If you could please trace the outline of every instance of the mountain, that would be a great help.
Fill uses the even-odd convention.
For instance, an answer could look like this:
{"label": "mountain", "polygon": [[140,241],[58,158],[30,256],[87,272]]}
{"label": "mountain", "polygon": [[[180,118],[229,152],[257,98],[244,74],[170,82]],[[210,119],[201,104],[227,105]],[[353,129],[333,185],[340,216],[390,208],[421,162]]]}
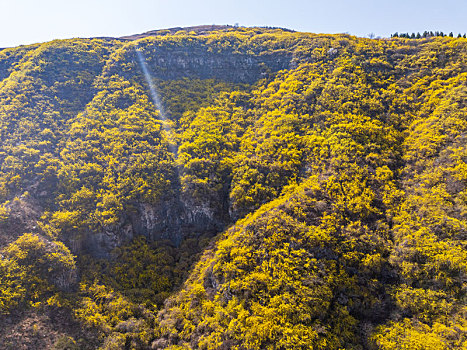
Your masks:
{"label": "mountain", "polygon": [[467,346],[467,260],[466,245],[467,223],[467,39],[447,37],[368,39],[351,36],[302,33],[278,28],[251,28],[220,26],[203,26],[162,30],[120,38],[70,39],[0,50],[0,348],[41,349],[459,349]]}

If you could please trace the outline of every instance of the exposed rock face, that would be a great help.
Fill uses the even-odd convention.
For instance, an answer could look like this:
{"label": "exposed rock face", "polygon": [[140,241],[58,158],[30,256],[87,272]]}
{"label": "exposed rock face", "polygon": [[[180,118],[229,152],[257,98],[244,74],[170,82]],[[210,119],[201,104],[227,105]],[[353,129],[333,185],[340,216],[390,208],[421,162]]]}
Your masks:
{"label": "exposed rock face", "polygon": [[52,282],[59,290],[68,292],[71,291],[76,284],[78,280],[77,272],[75,268],[70,270],[65,270],[61,271],[54,276],[53,277]]}
{"label": "exposed rock face", "polygon": [[214,79],[220,79],[224,81],[235,83],[253,83],[260,79],[265,77],[268,73],[290,68],[290,64],[292,57],[291,53],[254,55],[238,54],[226,51],[220,53],[208,52],[207,48],[201,48],[193,50],[186,49],[174,51],[170,51],[164,48],[157,51],[157,55],[152,62],[148,62],[148,67],[152,72],[154,77],[166,80],[185,78]]}
{"label": "exposed rock face", "polygon": [[7,217],[4,221],[0,221],[0,248],[3,247],[17,239],[21,234],[29,232],[38,232],[37,223],[43,210],[40,204],[30,196],[21,196],[20,198],[16,198],[8,203],[5,207],[8,211]]}
{"label": "exposed rock face", "polygon": [[162,202],[156,205],[147,203],[135,203],[133,212],[127,212],[121,223],[112,227],[108,227],[101,231],[97,232],[89,232],[80,238],[80,240],[76,240],[76,236],[72,237],[73,242],[67,242],[73,252],[78,252],[83,250],[97,257],[104,258],[110,258],[112,250],[127,242],[131,241],[134,237],[142,235],[146,237],[151,241],[166,240],[178,245],[185,236],[219,232],[225,225],[212,209],[207,206],[195,205],[185,201],[175,199],[171,201]]}
{"label": "exposed rock face", "polygon": [[[68,292],[73,289],[78,281],[77,269],[75,264],[60,260],[63,259],[72,258],[69,249],[60,243],[44,239],[45,245],[45,252],[49,255],[48,259],[52,262],[49,263],[47,276],[52,284],[60,290]],[[55,257],[61,257],[61,259],[57,258]]]}
{"label": "exposed rock face", "polygon": [[[72,234],[65,237],[66,244],[74,254],[84,251],[97,257],[108,258],[112,250],[130,241],[135,237],[142,235],[147,237],[150,241],[163,240],[170,241],[177,246],[187,234],[194,235],[219,232],[224,227],[225,223],[220,216],[220,212],[213,209],[206,203],[200,203],[185,197],[165,201],[155,204],[140,202],[133,203],[132,210],[124,215],[120,223],[97,232],[91,231],[81,234]],[[0,227],[2,231],[0,238],[0,247],[4,246],[18,238],[22,234],[28,232],[41,232],[38,223],[42,209],[40,205],[30,197],[26,197],[9,202],[8,209],[10,210],[8,219]],[[76,278],[76,272],[72,271],[57,275],[54,283],[61,289],[67,290]]]}
{"label": "exposed rock face", "polygon": [[[279,50],[272,52],[256,52],[242,53],[235,51],[232,47],[211,47],[207,44],[199,42],[190,46],[174,45],[148,42],[144,42],[135,46],[146,52],[145,62],[150,72],[151,77],[164,80],[195,79],[215,79],[233,83],[243,83],[252,84],[269,74],[293,67],[293,52],[284,50]],[[105,69],[105,75],[110,76],[117,74],[124,75],[131,79],[136,74],[140,74],[140,69],[137,65],[138,60],[134,46],[128,46],[125,50],[125,64],[131,61],[136,69],[133,71],[119,62],[115,65],[111,65]],[[228,46],[228,41],[224,44]]]}

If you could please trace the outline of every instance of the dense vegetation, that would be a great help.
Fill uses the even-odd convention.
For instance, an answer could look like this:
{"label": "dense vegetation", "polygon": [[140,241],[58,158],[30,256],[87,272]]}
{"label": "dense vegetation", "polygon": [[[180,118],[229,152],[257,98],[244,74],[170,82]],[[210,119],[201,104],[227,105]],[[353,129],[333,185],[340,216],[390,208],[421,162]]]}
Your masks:
{"label": "dense vegetation", "polygon": [[[417,39],[431,37],[439,37],[437,36],[446,37],[444,36],[454,37],[454,33],[452,31],[448,34],[444,33],[441,31],[434,31],[436,32],[430,31],[424,31],[421,35],[420,32],[410,34],[408,33],[399,33],[397,32],[391,35],[391,37],[397,37],[406,38]],[[458,33],[457,36],[459,38],[464,37],[462,38],[466,38],[466,34],[464,33],[465,34]]]}
{"label": "dense vegetation", "polygon": [[[421,38],[362,39],[346,35],[318,35],[263,28],[228,28],[215,31],[164,33],[135,40],[66,40],[0,51],[0,244],[0,312],[19,321],[25,308],[39,314],[61,311],[73,319],[80,331],[63,331],[49,341],[55,348],[152,349],[453,349],[467,348],[467,40],[461,37],[426,35]],[[15,344],[1,342],[4,349]]]}

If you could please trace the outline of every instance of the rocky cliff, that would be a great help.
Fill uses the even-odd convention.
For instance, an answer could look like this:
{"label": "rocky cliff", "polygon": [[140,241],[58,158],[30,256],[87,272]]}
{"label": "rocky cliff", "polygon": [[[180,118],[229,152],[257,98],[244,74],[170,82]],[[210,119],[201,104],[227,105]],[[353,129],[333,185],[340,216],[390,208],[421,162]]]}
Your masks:
{"label": "rocky cliff", "polygon": [[[42,227],[51,227],[67,243],[75,254],[85,251],[99,257],[108,257],[111,251],[141,234],[152,240],[169,240],[177,245],[185,236],[219,232],[230,220],[225,189],[213,196],[223,198],[220,205],[192,199],[192,194],[182,191],[180,180],[176,175],[184,167],[170,149],[167,125],[163,131],[155,124],[176,123],[168,128],[175,128],[183,112],[194,112],[222,91],[240,83],[250,85],[292,65],[293,50],[286,50],[284,45],[293,47],[298,42],[286,43],[268,33],[276,30],[259,29],[253,32],[226,27],[200,28],[171,35],[163,31],[122,39],[66,40],[0,51],[0,97],[2,108],[0,117],[4,132],[1,136],[0,159],[2,163],[0,199],[9,203],[16,197],[24,196],[23,207],[35,212],[35,220],[16,232],[40,231]],[[148,183],[135,192],[129,183],[119,190],[120,171],[136,171],[132,176],[143,173]],[[131,164],[142,146],[135,143],[135,137],[154,146],[144,147],[144,157],[152,157],[150,168],[143,162],[138,170]],[[116,128],[122,132],[120,136],[128,141],[124,155],[110,146],[115,140],[108,137]],[[161,162],[167,162],[167,177],[157,184],[150,177]],[[148,84],[152,84],[167,104],[177,109],[177,114],[155,100]],[[87,200],[87,210],[79,206],[83,189],[91,189],[95,194]],[[169,193],[156,200],[145,200],[144,191]],[[122,156],[127,157],[124,167],[113,169],[109,159],[122,160]],[[118,120],[122,113],[137,118],[124,124]],[[119,209],[112,208],[103,202],[108,194]],[[124,130],[135,129],[135,122],[140,124],[138,131],[130,137]],[[183,92],[174,87],[179,81],[189,85]],[[152,131],[145,130],[148,122],[155,123]],[[106,191],[98,187],[102,181],[107,184]],[[16,208],[14,216],[21,217],[20,208]],[[145,68],[141,66],[138,54],[143,57]],[[160,82],[164,82],[165,91],[160,91]],[[70,223],[71,217],[82,224]],[[22,225],[18,218],[14,225]],[[32,89],[24,89],[29,83]]]}

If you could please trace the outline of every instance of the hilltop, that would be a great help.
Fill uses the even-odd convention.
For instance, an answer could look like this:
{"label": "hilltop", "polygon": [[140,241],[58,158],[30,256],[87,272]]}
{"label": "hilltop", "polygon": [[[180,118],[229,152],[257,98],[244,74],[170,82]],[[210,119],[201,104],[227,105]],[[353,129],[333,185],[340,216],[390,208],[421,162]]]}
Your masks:
{"label": "hilltop", "polygon": [[[178,27],[163,29],[154,30],[138,34],[129,35],[121,37],[121,39],[131,40],[135,40],[143,38],[148,36],[173,35],[179,32],[186,32],[192,34],[194,33],[198,35],[207,35],[215,31],[215,32],[238,31],[240,26],[224,25],[197,25],[199,26],[183,27]],[[269,28],[272,29],[280,29],[281,31],[294,32],[294,31],[289,29],[276,27],[278,28]],[[256,27],[260,31],[264,30],[264,27]],[[254,27],[249,27],[250,30],[256,28]]]}

